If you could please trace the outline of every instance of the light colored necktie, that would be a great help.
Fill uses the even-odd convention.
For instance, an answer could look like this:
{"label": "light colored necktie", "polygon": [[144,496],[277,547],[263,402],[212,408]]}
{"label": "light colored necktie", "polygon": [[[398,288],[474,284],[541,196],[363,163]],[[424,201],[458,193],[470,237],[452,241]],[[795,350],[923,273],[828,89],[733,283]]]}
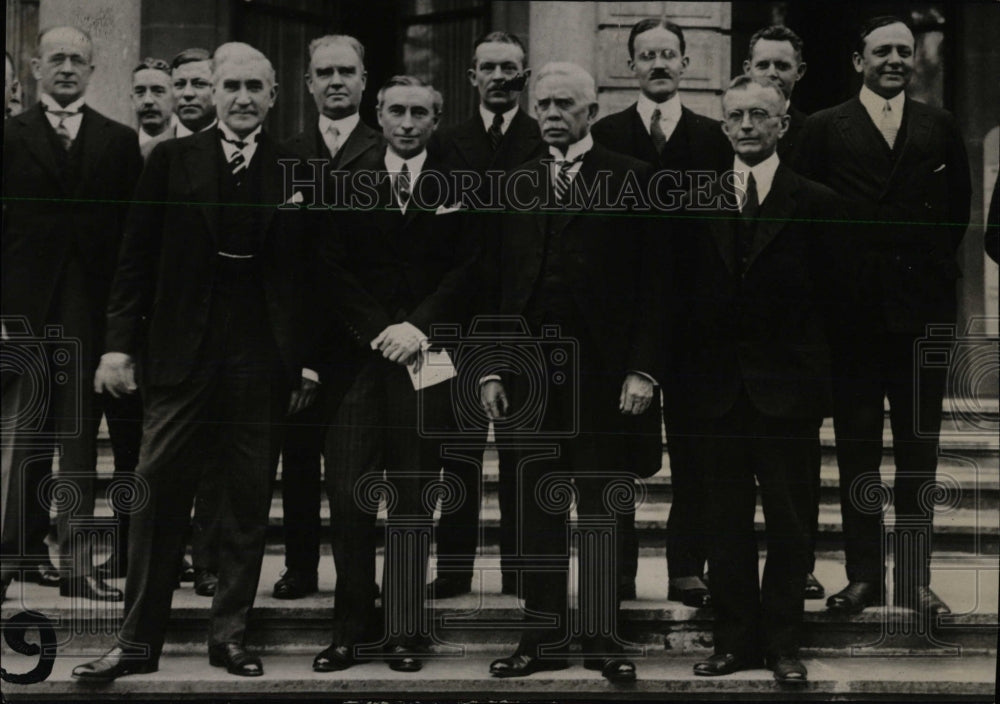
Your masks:
{"label": "light colored necktie", "polygon": [[78,114],[74,111],[48,110],[49,114],[56,116],[59,120],[54,129],[57,135],[62,143],[65,150],[69,151],[73,143],[73,139],[65,123],[68,118]]}
{"label": "light colored necktie", "polygon": [[881,122],[879,126],[880,131],[890,148],[893,148],[898,134],[898,128],[895,124],[894,115],[889,101],[886,101],[883,107],[881,117]]}
{"label": "light colored necktie", "polygon": [[331,156],[335,156],[339,148],[339,139],[340,135],[339,131],[335,125],[330,124],[324,132],[323,134],[323,138]]}

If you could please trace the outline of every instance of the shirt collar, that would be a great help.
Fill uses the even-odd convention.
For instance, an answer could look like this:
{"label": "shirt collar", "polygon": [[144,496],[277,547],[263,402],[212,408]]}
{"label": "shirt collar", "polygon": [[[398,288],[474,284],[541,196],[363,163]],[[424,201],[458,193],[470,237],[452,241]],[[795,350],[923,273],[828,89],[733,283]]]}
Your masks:
{"label": "shirt collar", "polygon": [[40,101],[47,110],[56,111],[66,111],[80,113],[85,102],[84,95],[73,102],[66,106],[61,106],[49,94],[43,93],[40,96]]}
{"label": "shirt collar", "polygon": [[652,113],[658,108],[661,112],[661,122],[665,120],[675,123],[679,121],[682,113],[682,104],[680,98],[679,93],[675,93],[671,98],[661,103],[657,103],[641,92],[637,102],[637,110],[645,127],[649,130],[649,125],[652,119]]}
{"label": "shirt collar", "polygon": [[[175,135],[178,138],[192,135],[194,132],[188,128],[181,122],[178,120],[176,124]],[[198,132],[204,132],[210,130],[218,125],[218,119],[216,118],[208,125],[200,130]]]}
{"label": "shirt collar", "polygon": [[[871,118],[876,125],[880,124],[883,108],[887,99],[876,94],[865,85],[862,85],[859,98]],[[891,113],[894,117],[897,124],[901,123],[905,100],[905,91],[901,91],[897,95],[888,100],[891,109]]]}
{"label": "shirt collar", "polygon": [[[479,113],[484,125],[484,129],[488,132],[492,125],[495,113],[487,109],[480,102],[479,109]],[[516,103],[513,108],[503,113],[503,121],[500,128],[502,134],[506,134],[514,117],[518,110],[518,106]]]}
{"label": "shirt collar", "polygon": [[557,161],[561,161],[566,160],[571,161],[589,152],[594,147],[594,140],[589,133],[575,143],[570,145],[566,152],[565,156],[554,146],[549,146],[549,154]]}
{"label": "shirt collar", "polygon": [[415,181],[422,169],[427,157],[427,150],[425,149],[418,154],[405,160],[393,151],[391,147],[387,145],[384,160],[387,172],[397,173],[401,171],[404,163],[406,164],[411,176],[411,182]]}
{"label": "shirt collar", "polygon": [[337,143],[342,145],[357,126],[360,120],[360,114],[356,112],[346,117],[334,120],[320,112],[318,126],[320,134],[324,134],[332,124],[337,129],[339,142]]}
{"label": "shirt collar", "polygon": [[[775,174],[780,162],[776,150],[772,155],[760,163],[752,167],[745,164],[738,155],[734,157],[733,171],[739,174],[753,174],[757,189],[759,203],[763,203],[771,188]],[[744,186],[747,176],[736,179],[737,190],[745,192]]]}
{"label": "shirt collar", "polygon": [[244,142],[248,144],[255,144],[262,130],[262,126],[260,125],[247,136],[242,138],[238,136],[223,122],[219,120],[218,126],[228,140]]}

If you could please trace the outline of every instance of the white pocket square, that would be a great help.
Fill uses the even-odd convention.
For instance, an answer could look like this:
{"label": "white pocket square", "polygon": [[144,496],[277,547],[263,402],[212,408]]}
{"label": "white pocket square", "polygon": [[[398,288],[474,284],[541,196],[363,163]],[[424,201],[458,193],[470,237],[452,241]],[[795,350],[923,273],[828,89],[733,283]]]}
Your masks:
{"label": "white pocket square", "polygon": [[946,164],[943,163],[940,165],[935,169],[934,169],[933,173],[937,173],[942,171],[946,169]]}
{"label": "white pocket square", "polygon": [[435,211],[435,215],[443,215],[455,212],[462,210],[462,206],[461,203],[450,206],[446,206],[442,205]]}
{"label": "white pocket square", "polygon": [[286,204],[300,204],[304,202],[304,197],[301,191],[296,191],[286,202]]}

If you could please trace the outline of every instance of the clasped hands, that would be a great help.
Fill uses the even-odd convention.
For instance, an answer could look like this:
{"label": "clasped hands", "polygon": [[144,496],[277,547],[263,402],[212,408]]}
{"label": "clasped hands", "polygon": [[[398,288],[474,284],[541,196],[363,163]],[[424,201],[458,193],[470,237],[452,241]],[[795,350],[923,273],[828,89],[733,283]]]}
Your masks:
{"label": "clasped hands", "polygon": [[381,352],[383,357],[389,361],[404,365],[414,364],[413,372],[419,372],[423,362],[423,355],[420,353],[428,347],[428,337],[415,326],[406,321],[388,326],[370,343],[372,349]]}
{"label": "clasped hands", "polygon": [[[628,373],[622,385],[619,401],[619,409],[623,415],[640,415],[646,411],[652,401],[655,389],[653,382],[646,376],[635,373]],[[510,406],[502,383],[495,379],[484,382],[480,388],[480,396],[481,404],[489,420],[498,420],[505,416]]]}

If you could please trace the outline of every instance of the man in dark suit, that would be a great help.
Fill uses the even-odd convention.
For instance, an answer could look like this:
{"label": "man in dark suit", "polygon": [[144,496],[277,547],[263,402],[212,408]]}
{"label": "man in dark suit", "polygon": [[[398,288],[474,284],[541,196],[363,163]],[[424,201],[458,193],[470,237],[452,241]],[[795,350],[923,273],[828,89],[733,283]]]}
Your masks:
{"label": "man in dark suit", "polygon": [[[616,619],[620,609],[615,566],[620,547],[607,537],[617,535],[615,514],[624,502],[611,500],[614,485],[634,481],[626,454],[630,438],[624,419],[647,412],[654,395],[662,331],[663,281],[671,277],[668,259],[660,253],[664,236],[653,229],[650,217],[623,218],[618,197],[626,183],[646,189],[650,166],[597,145],[589,133],[598,109],[594,79],[576,64],[554,63],[542,67],[535,85],[535,111],[551,157],[529,161],[510,179],[508,213],[501,218],[500,256],[485,263],[497,278],[498,312],[506,316],[523,316],[533,339],[575,341],[576,352],[548,353],[542,361],[542,379],[517,374],[483,379],[480,399],[490,419],[537,417],[538,422],[510,431],[518,467],[519,539],[525,606],[538,620],[523,631],[515,655],[492,662],[490,672],[496,677],[516,677],[566,667],[565,654],[570,634],[566,584],[570,549],[568,517],[570,503],[557,498],[575,490],[580,529],[602,531],[600,552],[586,539],[580,558],[580,606],[586,667],[597,670],[614,683],[635,681],[635,664],[622,657]],[[603,207],[620,208],[613,216],[600,216]],[[549,441],[540,452],[537,443]]]}
{"label": "man in dark suit", "polygon": [[[715,676],[760,666],[761,658],[780,683],[805,683],[807,672],[797,657],[809,547],[809,513],[813,494],[810,462],[820,420],[830,404],[829,355],[825,333],[827,237],[823,223],[837,214],[835,193],[794,173],[780,161],[775,148],[788,124],[784,96],[776,86],[744,75],[733,80],[723,97],[724,129],[735,151],[730,192],[719,193],[719,206],[694,234],[694,266],[677,274],[686,279],[686,338],[690,343],[675,360],[683,382],[679,388],[693,415],[695,465],[706,478],[712,603],[715,610],[713,657],[694,666],[695,675]],[[762,585],[758,577],[758,552],[753,528],[758,484],[760,488],[767,538],[767,558]]]}
{"label": "man in dark suit", "polygon": [[[470,82],[476,86],[480,99],[477,111],[469,120],[449,129],[436,132],[427,149],[438,154],[450,169],[476,173],[483,180],[475,196],[488,205],[491,191],[489,171],[496,178],[546,151],[536,122],[519,108],[518,101],[531,70],[526,67],[526,51],[520,40],[513,34],[497,31],[482,36],[475,42],[472,66],[468,71]],[[475,449],[475,456],[466,453],[462,461],[445,460],[444,470],[454,474],[463,485],[465,499],[455,510],[442,512],[437,529],[437,576],[430,586],[429,597],[437,600],[470,592],[479,534],[479,516],[482,494],[482,454]],[[515,552],[516,502],[515,470],[511,455],[498,441],[501,573],[501,592],[507,594],[517,593],[517,574],[507,562]],[[464,444],[476,442],[485,446],[488,424],[484,416],[481,427],[462,439]],[[496,224],[496,216],[484,215],[478,218],[477,227],[490,228]],[[490,292],[479,291],[482,304],[474,307],[482,311]]]}
{"label": "man in dark suit", "polygon": [[[382,135],[359,120],[358,110],[367,79],[364,63],[364,47],[353,36],[331,35],[313,40],[309,46],[310,59],[306,82],[318,110],[318,123],[291,139],[287,147],[301,159],[297,172],[315,170],[316,176],[325,180],[324,194],[337,193],[336,178],[344,178],[367,158],[382,153]],[[325,427],[326,391],[334,380],[328,378],[320,389],[316,402],[299,414],[288,419],[282,451],[282,493],[285,546],[285,571],[274,586],[274,597],[284,599],[296,599],[315,592],[317,588],[321,528],[320,499],[322,488],[321,459]],[[338,208],[317,215],[312,227],[322,229],[335,228]],[[310,159],[325,162],[322,166],[307,164]],[[340,520],[334,514],[331,521]]]}
{"label": "man in dark suit", "polygon": [[946,369],[920,367],[916,362],[916,345],[931,324],[948,325],[956,322],[956,279],[961,275],[954,257],[968,223],[971,194],[969,168],[963,140],[950,113],[906,98],[904,92],[914,68],[914,38],[906,23],[892,16],[871,19],[862,29],[852,63],[864,82],[859,96],[809,117],[804,128],[796,168],[804,175],[827,185],[850,201],[855,223],[846,228],[840,276],[847,290],[831,338],[834,356],[834,407],[848,586],[828,599],[828,607],[849,613],[884,602],[885,550],[881,511],[860,505],[867,484],[878,481],[882,452],[884,398],[888,397],[896,468],[893,491],[897,538],[895,604],[937,615],[949,610],[929,587],[933,509],[923,498],[926,487],[934,485]]}
{"label": "man in dark suit", "polygon": [[24,578],[47,584],[55,583],[43,541],[48,523],[48,509],[40,502],[39,487],[49,474],[53,442],[43,451],[30,447],[31,433],[15,422],[22,414],[33,417],[39,390],[48,396],[38,420],[61,446],[58,481],[71,487],[55,493],[75,499],[59,503],[57,521],[60,549],[61,594],[117,602],[123,595],[96,575],[92,561],[95,534],[92,530],[73,531],[73,521],[92,517],[95,503],[96,437],[103,401],[93,394],[92,375],[103,347],[104,311],[118,253],[127,206],[142,163],[134,131],[103,116],[84,104],[84,94],[92,72],[92,42],[87,34],[73,27],[55,27],[42,33],[32,67],[42,97],[36,107],[7,120],[4,127],[4,205],[2,315],[20,317],[29,329],[9,330],[11,338],[27,334],[46,338],[46,326],[62,326],[57,338],[74,342],[77,358],[68,360],[71,375],[61,383],[59,360],[39,360],[46,388],[38,389],[32,374],[8,376],[3,387],[5,419],[16,429],[4,434],[4,498],[8,503],[4,516],[3,549],[5,571],[22,557]]}
{"label": "man in dark suit", "polygon": [[110,680],[122,675],[156,671],[166,631],[177,564],[184,549],[184,535],[201,471],[222,472],[220,487],[219,582],[209,622],[209,662],[239,676],[261,676],[262,662],[244,649],[246,622],[257,591],[282,419],[309,401],[315,383],[301,364],[307,348],[303,304],[309,293],[302,284],[305,258],[295,221],[299,213],[278,208],[286,201],[279,151],[261,128],[276,95],[273,67],[264,55],[246,44],[228,43],[215,51],[213,81],[220,129],[166,142],[154,149],[137,188],[108,309],[107,345],[94,384],[115,396],[136,390],[135,363],[140,363],[145,414],[138,476],[150,492],[149,500],[132,514],[125,612],[115,647],[100,659],[75,667],[72,675],[82,681]]}
{"label": "man in dark suit", "polygon": [[162,59],[147,57],[133,70],[131,98],[139,126],[138,134],[140,150],[145,161],[158,143],[175,137],[174,106],[174,96],[171,84],[170,65]]}
{"label": "man in dark suit", "polygon": [[[773,25],[757,31],[751,38],[747,58],[743,65],[744,72],[761,82],[773,84],[780,89],[786,100],[786,114],[789,118],[788,128],[778,141],[777,153],[787,163],[791,163],[807,115],[792,104],[792,95],[796,84],[805,74],[807,68],[803,58],[803,42],[795,32],[785,26]],[[822,599],[825,595],[824,588],[814,575],[815,559],[815,544],[818,527],[822,453],[818,435],[813,453],[813,460],[815,501],[810,513],[811,541],[810,560],[805,589],[805,599]]]}
{"label": "man in dark suit", "polygon": [[195,47],[182,50],[171,60],[170,70],[174,100],[174,111],[177,118],[175,137],[183,137],[213,128],[217,123],[216,112],[212,97],[212,72],[211,53],[206,49]]}
{"label": "man in dark suit", "polygon": [[[325,435],[326,484],[332,514],[333,552],[337,576],[331,645],[316,656],[312,668],[320,673],[345,669],[380,652],[393,670],[412,673],[422,668],[420,656],[432,635],[425,614],[425,584],[433,506],[423,493],[427,483],[437,477],[441,466],[439,444],[420,434],[421,406],[426,416],[438,414],[449,398],[440,395],[446,384],[416,391],[411,375],[421,368],[435,323],[461,323],[467,314],[466,276],[475,260],[475,239],[464,232],[460,213],[452,212],[446,169],[427,153],[426,145],[440,117],[442,98],[434,88],[411,76],[395,76],[378,93],[378,118],[387,144],[384,150],[370,150],[357,162],[348,184],[349,209],[331,219],[332,229],[312,232],[326,288],[322,295],[322,320],[339,319],[351,347],[335,362],[350,384],[329,407],[334,411]],[[384,624],[374,624],[375,524],[380,490],[389,503],[382,594]]]}
{"label": "man in dark suit", "polygon": [[[668,20],[648,19],[638,22],[628,35],[629,65],[639,84],[638,101],[625,110],[603,118],[594,125],[593,138],[605,147],[645,161],[658,170],[669,170],[678,176],[663,181],[690,193],[692,172],[715,171],[724,166],[731,151],[716,122],[681,105],[679,82],[689,64],[683,30]],[[688,459],[690,434],[685,427],[686,414],[682,400],[670,391],[671,377],[664,378],[666,403],[664,416],[670,460],[672,500],[667,526],[668,598],[696,607],[710,606],[710,595],[702,578],[705,567],[706,551],[703,525],[704,487]],[[639,417],[648,427],[633,452],[639,476],[651,476],[659,470],[663,455],[658,406],[660,402],[657,390],[653,412]],[[633,511],[621,514],[624,552],[620,562],[622,598],[634,598],[639,553]],[[684,341],[672,335],[663,356],[668,359],[675,347],[684,347]],[[687,227],[692,222],[684,217],[663,221],[673,228]],[[669,360],[663,367],[669,371]],[[683,292],[672,291],[673,297]]]}

